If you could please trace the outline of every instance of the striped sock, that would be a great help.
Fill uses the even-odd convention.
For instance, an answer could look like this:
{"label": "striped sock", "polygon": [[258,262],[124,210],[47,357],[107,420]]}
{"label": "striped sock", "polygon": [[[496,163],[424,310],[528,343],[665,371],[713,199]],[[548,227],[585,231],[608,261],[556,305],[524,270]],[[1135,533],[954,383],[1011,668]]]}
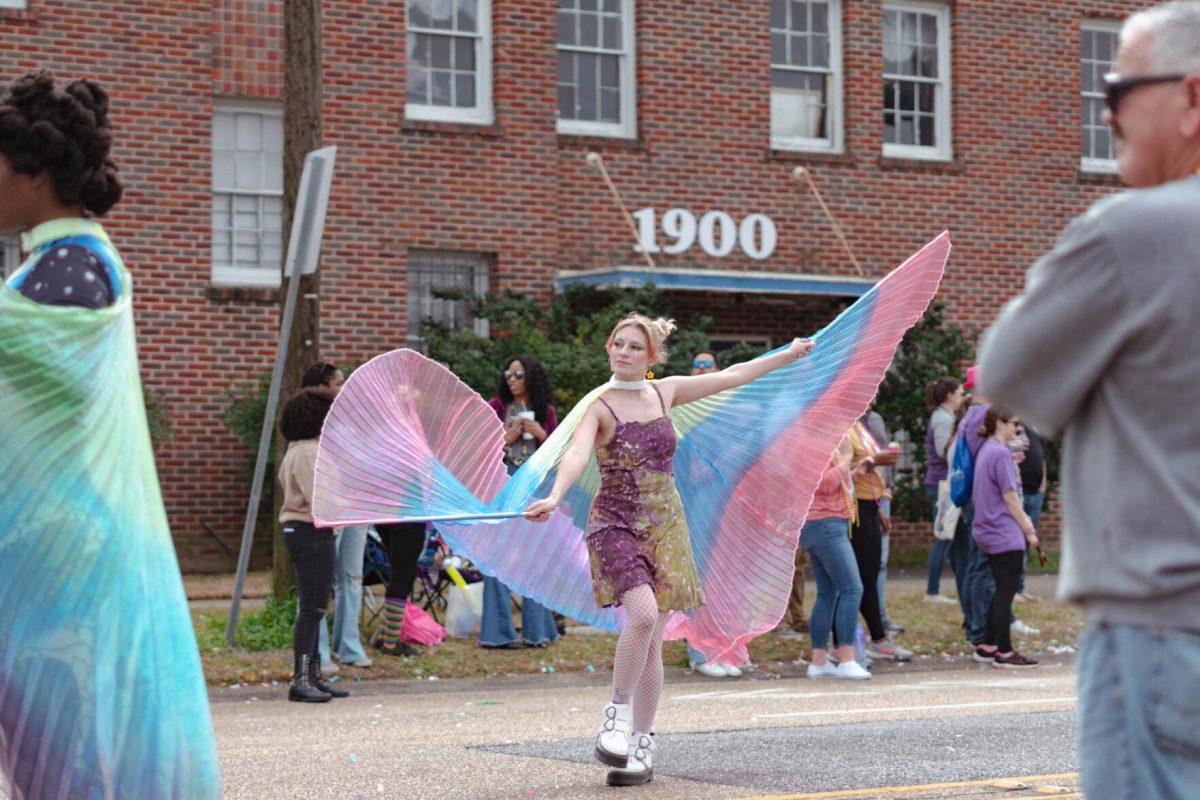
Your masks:
{"label": "striped sock", "polygon": [[378,639],[381,645],[394,648],[401,640],[401,632],[405,613],[406,599],[387,597],[384,605],[381,625],[378,632]]}

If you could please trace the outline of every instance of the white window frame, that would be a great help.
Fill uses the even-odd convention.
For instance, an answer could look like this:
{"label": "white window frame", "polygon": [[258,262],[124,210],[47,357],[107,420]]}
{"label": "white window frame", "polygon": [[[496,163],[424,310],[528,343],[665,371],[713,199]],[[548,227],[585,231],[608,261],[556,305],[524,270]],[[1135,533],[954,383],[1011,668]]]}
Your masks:
{"label": "white window frame", "polygon": [[27,0],[0,0],[0,8],[7,9],[23,10],[27,8]]}
{"label": "white window frame", "polygon": [[477,0],[477,31],[473,34],[466,32],[408,26],[408,1],[404,1],[406,35],[405,40],[406,66],[407,62],[407,37],[409,33],[457,37],[474,37],[476,47],[476,105],[472,107],[454,107],[405,102],[405,116],[408,120],[458,123],[480,125],[490,125],[494,123],[493,85],[492,0]]}
{"label": "white window frame", "polygon": [[[828,7],[829,45],[829,56],[830,66],[828,70],[817,68],[801,68],[771,63],[771,70],[782,69],[804,72],[824,72],[830,75],[827,112],[830,138],[792,137],[771,137],[770,147],[777,150],[839,154],[844,152],[842,26],[842,0],[826,0]],[[773,85],[769,91],[774,92]]]}
{"label": "white window frame", "polygon": [[[261,268],[220,265],[212,260],[211,249],[212,224],[211,220],[213,203],[218,193],[230,196],[283,197],[283,190],[269,190],[219,189],[210,185],[211,196],[213,200],[210,204],[210,248],[211,278],[214,285],[228,286],[279,287],[281,283],[282,267],[282,257],[286,250],[286,243],[283,238],[286,220],[282,220],[280,233],[281,259],[275,269],[269,270]],[[229,113],[251,113],[283,119],[283,107],[275,103],[257,103],[246,101],[229,101],[218,98],[213,101],[213,123],[218,112]],[[215,157],[215,147],[210,138],[210,157]],[[281,140],[281,160],[283,144]]]}
{"label": "white window frame", "polygon": [[[1079,53],[1080,62],[1082,62],[1082,39],[1085,32],[1090,31],[1119,34],[1121,27],[1121,23],[1111,20],[1089,18],[1082,20],[1080,30]],[[1080,171],[1102,174],[1117,174],[1117,162],[1115,158],[1111,159],[1096,158],[1080,155]],[[1087,98],[1104,99],[1104,92],[1085,93],[1080,85],[1080,98]],[[1079,129],[1082,133],[1084,123],[1082,116],[1082,101],[1080,105],[1081,116],[1079,120]]]}
{"label": "white window frame", "polygon": [[[920,83],[933,83],[935,87],[935,130],[938,141],[937,146],[918,146],[883,142],[882,155],[887,158],[947,161],[953,160],[952,133],[952,104],[951,97],[953,84],[951,73],[951,17],[949,7],[941,4],[918,2],[888,2],[884,3],[883,11],[913,12],[935,15],[937,23],[938,70],[940,77],[936,79],[922,78],[914,76],[882,73],[881,81],[893,80],[914,81]],[[882,50],[880,56],[882,62]]]}
{"label": "white window frame", "polygon": [[[617,123],[598,122],[585,120],[556,119],[556,129],[559,134],[634,139],[637,133],[636,40],[635,14],[636,10],[635,0],[621,0],[623,54],[620,58],[618,74],[620,82],[620,106],[621,121]],[[613,55],[614,51],[598,48],[559,45],[556,40],[555,54],[563,50],[571,52],[591,52],[601,55]],[[555,110],[557,118],[557,96],[556,92]],[[557,79],[557,63],[555,67]]]}

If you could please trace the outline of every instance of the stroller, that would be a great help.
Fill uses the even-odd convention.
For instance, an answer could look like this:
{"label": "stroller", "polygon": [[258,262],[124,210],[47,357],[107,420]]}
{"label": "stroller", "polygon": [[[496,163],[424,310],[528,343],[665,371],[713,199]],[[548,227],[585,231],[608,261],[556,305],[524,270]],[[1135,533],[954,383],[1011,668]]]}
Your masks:
{"label": "stroller", "polygon": [[[452,554],[436,530],[431,530],[427,538],[426,545],[418,562],[417,579],[409,601],[422,608],[440,624],[444,622],[447,603],[445,592],[452,584],[452,579],[443,567],[443,563]],[[364,553],[363,578],[363,601],[368,613],[368,623],[373,626],[384,605],[387,584],[390,578],[390,568],[387,551],[376,529],[372,525],[368,530],[368,537]],[[469,563],[459,568],[462,578],[468,583],[480,581],[484,576]]]}

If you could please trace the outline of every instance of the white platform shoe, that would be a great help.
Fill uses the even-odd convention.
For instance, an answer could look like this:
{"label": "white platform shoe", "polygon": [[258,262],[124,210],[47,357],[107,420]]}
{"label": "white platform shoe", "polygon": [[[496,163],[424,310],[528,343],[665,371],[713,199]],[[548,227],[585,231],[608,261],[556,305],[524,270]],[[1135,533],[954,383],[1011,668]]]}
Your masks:
{"label": "white platform shoe", "polygon": [[596,739],[595,756],[602,763],[610,767],[625,768],[629,762],[631,723],[632,710],[629,704],[610,703],[604,708],[602,723]]}
{"label": "white platform shoe", "polygon": [[645,784],[651,781],[653,777],[652,755],[655,748],[653,737],[646,734],[639,734],[630,741],[628,752],[628,763],[625,768],[610,770],[607,777],[607,784],[614,786],[632,786]]}

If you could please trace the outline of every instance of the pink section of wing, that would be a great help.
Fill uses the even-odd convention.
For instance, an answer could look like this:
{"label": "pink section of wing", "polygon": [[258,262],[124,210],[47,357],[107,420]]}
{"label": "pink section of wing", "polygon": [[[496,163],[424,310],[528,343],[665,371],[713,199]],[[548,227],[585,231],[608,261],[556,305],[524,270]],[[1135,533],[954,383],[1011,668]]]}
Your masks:
{"label": "pink section of wing", "polygon": [[403,349],[380,355],[354,372],[339,394],[324,426],[317,463],[313,511],[317,525],[332,526],[481,512],[507,479],[502,459],[502,425],[491,407],[446,369],[414,351]]}

